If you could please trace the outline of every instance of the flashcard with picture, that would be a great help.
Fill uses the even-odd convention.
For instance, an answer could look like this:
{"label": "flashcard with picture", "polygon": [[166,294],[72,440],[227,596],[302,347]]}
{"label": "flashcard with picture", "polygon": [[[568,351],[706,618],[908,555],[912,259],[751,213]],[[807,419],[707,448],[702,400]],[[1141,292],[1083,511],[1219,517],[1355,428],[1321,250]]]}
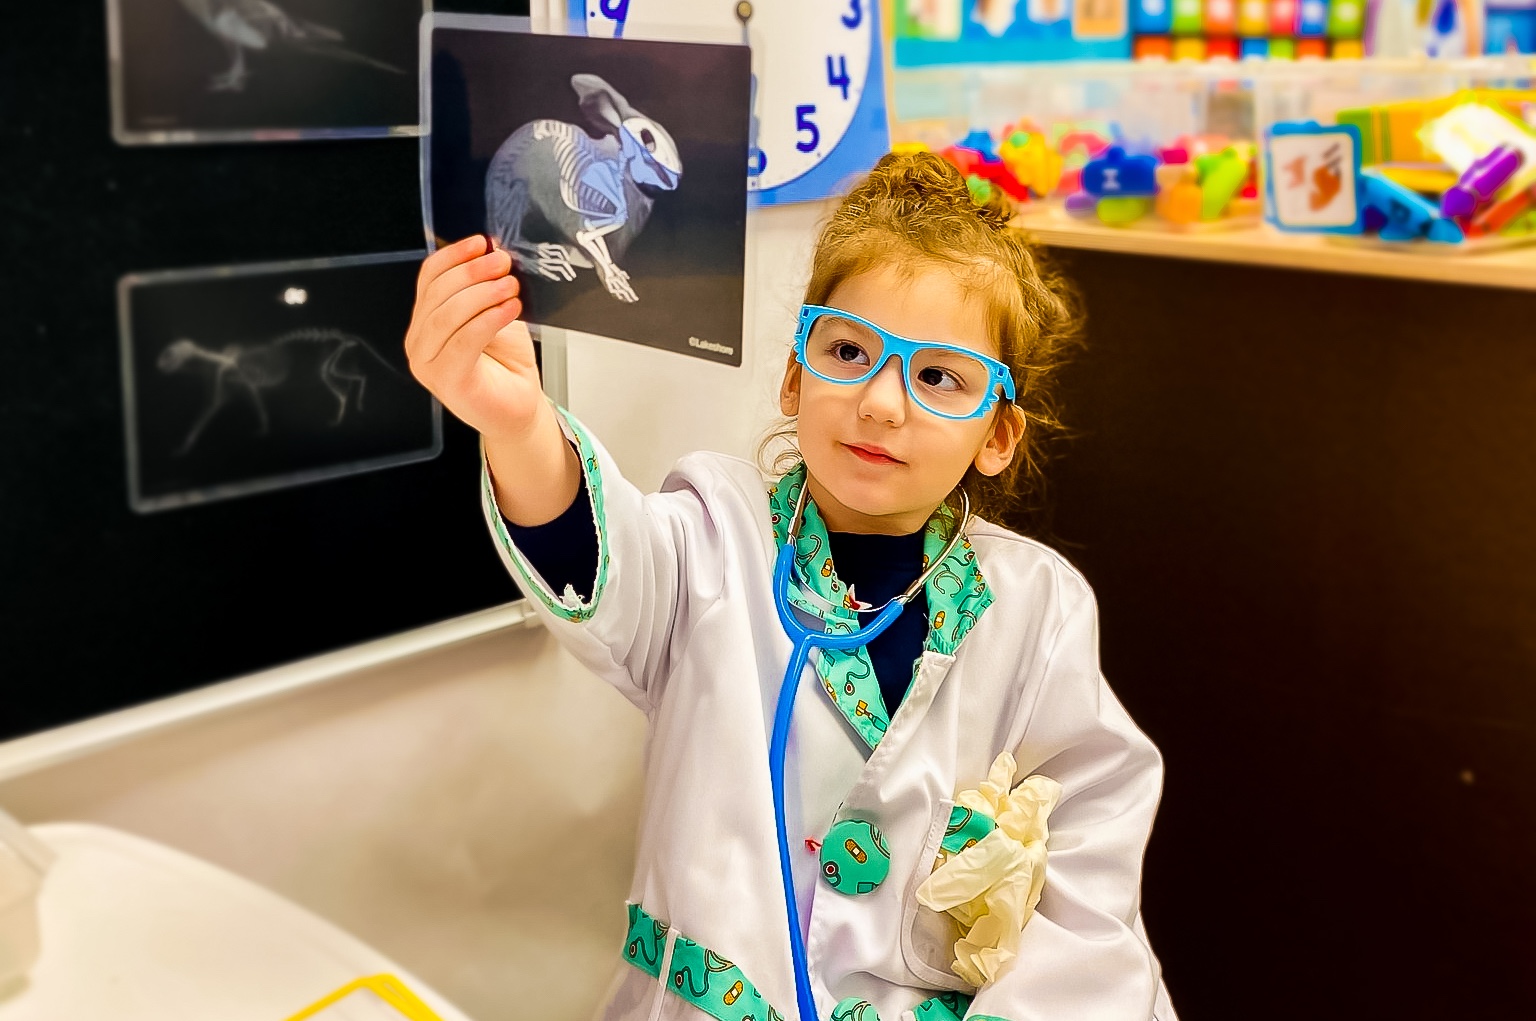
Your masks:
{"label": "flashcard with picture", "polygon": [[1321,125],[1316,122],[1277,122],[1269,131],[1266,147],[1266,177],[1271,200],[1270,222],[1282,230],[1306,232],[1361,233],[1364,207],[1359,194],[1360,156],[1361,151],[1359,130],[1355,125]]}

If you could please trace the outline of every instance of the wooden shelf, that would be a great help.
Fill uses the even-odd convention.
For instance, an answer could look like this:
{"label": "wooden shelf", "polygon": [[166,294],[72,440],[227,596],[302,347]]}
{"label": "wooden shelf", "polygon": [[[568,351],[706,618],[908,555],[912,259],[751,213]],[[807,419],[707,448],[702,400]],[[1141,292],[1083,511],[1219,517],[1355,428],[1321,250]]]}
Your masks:
{"label": "wooden shelf", "polygon": [[1536,291],[1536,237],[1523,246],[1468,250],[1422,242],[1399,246],[1362,239],[1285,233],[1261,224],[1196,232],[1176,232],[1150,227],[1115,227],[1076,220],[1058,210],[1024,213],[1014,220],[1047,246],[1351,274]]}

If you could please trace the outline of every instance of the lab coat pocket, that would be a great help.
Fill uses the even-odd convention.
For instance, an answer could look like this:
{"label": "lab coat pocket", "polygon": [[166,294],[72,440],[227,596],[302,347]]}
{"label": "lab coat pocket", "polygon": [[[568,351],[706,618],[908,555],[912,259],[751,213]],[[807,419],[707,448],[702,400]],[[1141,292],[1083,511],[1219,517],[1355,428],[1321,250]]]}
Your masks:
{"label": "lab coat pocket", "polygon": [[942,799],[937,805],[922,850],[904,891],[900,938],[902,955],[908,968],[922,987],[936,990],[943,989],[972,993],[975,988],[968,985],[951,970],[955,943],[962,935],[958,923],[949,913],[936,911],[920,904],[916,891],[928,878],[934,868],[954,803],[952,799]]}

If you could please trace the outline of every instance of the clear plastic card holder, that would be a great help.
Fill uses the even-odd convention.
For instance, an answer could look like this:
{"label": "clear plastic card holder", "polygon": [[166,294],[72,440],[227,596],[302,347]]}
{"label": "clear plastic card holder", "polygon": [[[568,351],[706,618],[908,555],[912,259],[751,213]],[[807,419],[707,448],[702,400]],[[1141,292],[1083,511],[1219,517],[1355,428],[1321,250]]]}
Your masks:
{"label": "clear plastic card holder", "polygon": [[238,3],[179,0],[106,0],[112,136],[124,146],[280,141],[417,135],[418,32],[421,19],[431,11],[431,0],[290,0],[258,11],[264,17],[248,17]]}
{"label": "clear plastic card holder", "polygon": [[539,19],[435,12],[422,18],[420,40],[421,187],[424,234],[429,251],[475,233],[491,234],[511,255],[523,287],[524,317],[551,354],[564,348],[567,332],[626,341],[739,367],[748,314],[746,174],[751,55],[742,31],[696,26],[638,28],[621,39],[592,37],[548,8]]}
{"label": "clear plastic card holder", "polygon": [[403,350],[423,251],[127,274],[118,283],[118,299],[129,504],[144,514],[285,488],[437,458],[443,449],[442,408],[410,374]]}

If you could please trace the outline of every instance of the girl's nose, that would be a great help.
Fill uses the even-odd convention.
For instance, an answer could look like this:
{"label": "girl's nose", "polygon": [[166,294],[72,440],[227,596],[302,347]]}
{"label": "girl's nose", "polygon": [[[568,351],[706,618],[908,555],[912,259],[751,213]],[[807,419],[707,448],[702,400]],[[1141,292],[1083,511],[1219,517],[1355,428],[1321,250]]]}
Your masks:
{"label": "girl's nose", "polygon": [[904,420],[907,408],[907,397],[900,359],[891,356],[881,367],[874,376],[863,384],[859,410],[862,417],[895,425],[901,424]]}

